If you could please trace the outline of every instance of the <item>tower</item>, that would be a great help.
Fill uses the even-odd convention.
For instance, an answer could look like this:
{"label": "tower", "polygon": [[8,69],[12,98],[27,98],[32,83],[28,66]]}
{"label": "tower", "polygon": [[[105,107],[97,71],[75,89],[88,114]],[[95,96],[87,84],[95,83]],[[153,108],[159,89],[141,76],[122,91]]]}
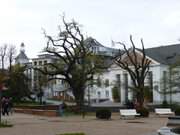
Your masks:
{"label": "tower", "polygon": [[26,53],[25,52],[25,46],[23,42],[22,42],[20,46],[20,52]]}
{"label": "tower", "polygon": [[20,46],[20,52],[15,59],[15,63],[18,64],[23,64],[21,65],[26,64],[29,62],[29,59],[25,53],[25,44],[22,42]]}

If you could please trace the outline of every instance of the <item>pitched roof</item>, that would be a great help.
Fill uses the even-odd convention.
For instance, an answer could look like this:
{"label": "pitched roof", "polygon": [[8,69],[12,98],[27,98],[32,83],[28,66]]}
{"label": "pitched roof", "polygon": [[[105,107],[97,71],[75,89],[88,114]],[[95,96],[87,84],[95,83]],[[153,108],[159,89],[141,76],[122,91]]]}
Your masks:
{"label": "pitched roof", "polygon": [[29,59],[25,53],[24,51],[20,51],[19,55],[15,58],[16,60],[19,59],[27,59],[28,60]]}
{"label": "pitched roof", "polygon": [[98,46],[105,47],[95,39],[91,37],[87,37],[89,38],[85,39],[85,41],[84,41],[87,46]]}
{"label": "pitched roof", "polygon": [[180,57],[180,44],[175,44],[171,45],[163,46],[158,47],[145,49],[146,55],[150,57],[158,62],[162,64],[172,64],[176,62],[177,62],[177,61]]}
{"label": "pitched roof", "polygon": [[91,48],[96,47],[100,47],[105,49],[103,50],[98,50],[98,55],[102,55],[107,56],[112,55],[112,56],[116,55],[119,51],[118,49],[112,48],[105,46],[100,43],[95,39],[91,37],[88,37],[84,42],[86,43],[84,44],[88,46],[89,47],[93,47]]}

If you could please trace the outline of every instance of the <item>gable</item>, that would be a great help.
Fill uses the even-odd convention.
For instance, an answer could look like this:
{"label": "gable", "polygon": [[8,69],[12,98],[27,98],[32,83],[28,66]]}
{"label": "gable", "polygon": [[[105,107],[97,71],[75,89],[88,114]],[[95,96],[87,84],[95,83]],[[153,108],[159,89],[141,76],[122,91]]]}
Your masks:
{"label": "gable", "polygon": [[[131,49],[130,51],[129,49],[129,55],[128,57],[126,52],[123,56],[122,54],[122,61],[126,62],[128,65],[132,65],[132,61],[136,63],[137,61],[137,63],[141,63],[143,58],[143,55],[141,51],[135,50],[136,56],[134,54]],[[146,54],[146,59],[151,61],[150,65],[153,65],[158,64],[160,63],[150,57]],[[132,60],[130,60],[129,56],[130,56]],[[134,58],[137,57],[137,59]]]}

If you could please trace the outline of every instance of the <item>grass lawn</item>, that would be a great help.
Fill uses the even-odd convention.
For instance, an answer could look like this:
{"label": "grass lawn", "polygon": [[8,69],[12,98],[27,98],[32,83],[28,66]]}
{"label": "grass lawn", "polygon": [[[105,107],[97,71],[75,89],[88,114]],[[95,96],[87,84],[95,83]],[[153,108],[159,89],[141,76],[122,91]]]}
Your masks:
{"label": "grass lawn", "polygon": [[85,133],[65,133],[63,134],[58,134],[61,135],[85,135]]}

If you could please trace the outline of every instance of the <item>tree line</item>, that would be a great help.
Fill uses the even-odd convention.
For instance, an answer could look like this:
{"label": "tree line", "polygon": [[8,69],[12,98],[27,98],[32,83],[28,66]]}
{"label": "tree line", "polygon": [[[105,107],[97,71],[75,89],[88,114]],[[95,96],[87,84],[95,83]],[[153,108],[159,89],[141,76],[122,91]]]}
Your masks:
{"label": "tree line", "polygon": [[[14,45],[9,44],[5,44],[1,46],[0,47],[0,59],[1,63],[0,64],[1,64],[1,68],[2,70],[6,68],[6,70],[8,67],[9,71],[10,71],[12,67],[14,60],[16,56],[16,51],[17,53],[16,48],[16,46]],[[6,64],[6,67],[5,66]]]}

